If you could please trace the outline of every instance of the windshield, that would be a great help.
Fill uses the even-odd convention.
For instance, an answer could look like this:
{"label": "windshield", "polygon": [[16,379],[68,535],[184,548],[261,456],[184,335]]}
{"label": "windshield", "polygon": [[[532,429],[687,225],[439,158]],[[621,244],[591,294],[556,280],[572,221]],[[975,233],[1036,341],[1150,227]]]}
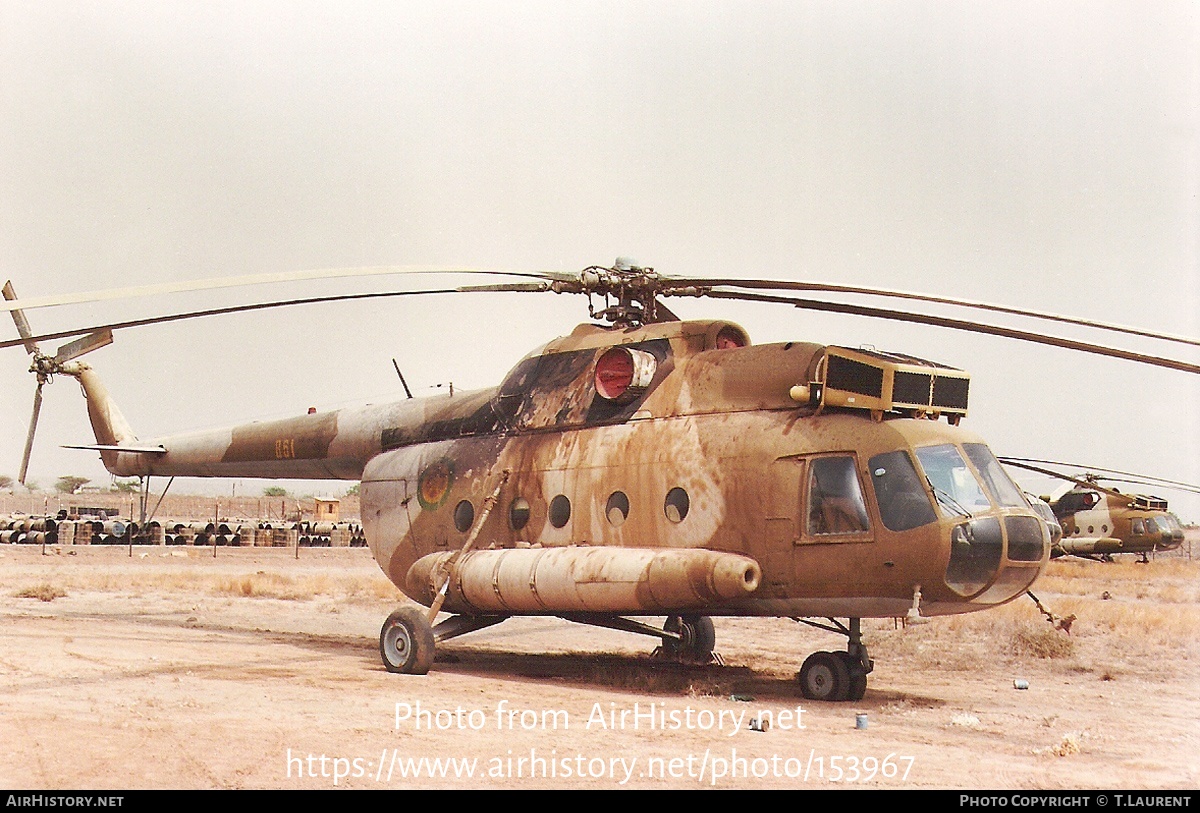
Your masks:
{"label": "windshield", "polygon": [[883,525],[893,531],[904,531],[936,521],[937,517],[909,455],[904,451],[896,451],[873,456],[869,461],[869,468]]}
{"label": "windshield", "polygon": [[956,446],[948,444],[936,446],[916,448],[915,452],[943,511],[950,515],[968,515],[978,510],[986,510],[992,507],[978,480],[967,465]]}
{"label": "windshield", "polygon": [[1018,489],[996,458],[985,444],[964,444],[963,447],[969,459],[979,473],[992,497],[1003,507],[1025,507],[1027,503]]}
{"label": "windshield", "polygon": [[1166,515],[1153,517],[1150,521],[1155,523],[1159,531],[1169,535],[1173,529]]}
{"label": "windshield", "polygon": [[1041,500],[1037,499],[1031,497],[1028,501],[1033,508],[1048,524],[1057,525],[1058,521],[1048,504]]}

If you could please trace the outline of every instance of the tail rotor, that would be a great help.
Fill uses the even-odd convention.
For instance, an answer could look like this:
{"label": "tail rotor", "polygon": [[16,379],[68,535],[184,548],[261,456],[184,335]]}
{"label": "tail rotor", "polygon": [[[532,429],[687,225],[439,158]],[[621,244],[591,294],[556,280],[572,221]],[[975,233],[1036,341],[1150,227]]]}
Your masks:
{"label": "tail rotor", "polygon": [[[34,395],[33,406],[18,479],[21,484],[25,485],[37,425],[42,404],[44,385],[51,382],[57,373],[73,374],[78,368],[70,364],[71,360],[113,342],[111,330],[104,329],[87,335],[61,346],[53,357],[42,353],[33,335],[23,311],[18,308],[12,308],[11,313],[19,335],[26,350],[32,357],[30,371],[37,376],[37,385]],[[3,285],[2,293],[4,300],[17,301],[17,296],[10,280]]]}

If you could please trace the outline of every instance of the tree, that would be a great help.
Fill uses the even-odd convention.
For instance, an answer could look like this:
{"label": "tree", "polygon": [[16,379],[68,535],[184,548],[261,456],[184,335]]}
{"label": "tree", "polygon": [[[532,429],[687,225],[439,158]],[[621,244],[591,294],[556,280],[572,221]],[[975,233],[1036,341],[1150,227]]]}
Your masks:
{"label": "tree", "polygon": [[0,489],[11,489],[14,483],[14,481],[12,477],[5,475],[0,475]]}
{"label": "tree", "polygon": [[61,476],[56,483],[56,490],[62,493],[69,494],[74,494],[84,485],[91,482],[90,478],[75,476]]}
{"label": "tree", "polygon": [[347,489],[344,496],[348,497],[353,496],[358,496],[360,492],[360,484],[356,484]]}
{"label": "tree", "polygon": [[263,495],[269,497],[285,497],[289,495],[286,489],[280,486],[268,486],[263,489]]}
{"label": "tree", "polygon": [[139,483],[135,480],[128,480],[114,479],[112,487],[113,491],[124,493],[132,493],[138,491]]}

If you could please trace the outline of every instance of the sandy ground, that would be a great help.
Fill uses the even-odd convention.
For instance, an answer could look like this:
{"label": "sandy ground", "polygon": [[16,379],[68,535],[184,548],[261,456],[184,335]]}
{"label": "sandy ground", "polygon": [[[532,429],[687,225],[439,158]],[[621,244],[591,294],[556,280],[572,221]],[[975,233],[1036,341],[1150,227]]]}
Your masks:
{"label": "sandy ground", "polygon": [[[37,547],[0,547],[0,739],[5,744],[0,787],[43,789],[242,788],[737,788],[1186,789],[1200,786],[1200,565],[1182,560],[1144,564],[1055,563],[1034,591],[1053,613],[1078,615],[1069,636],[1052,630],[1028,600],[1001,609],[901,629],[890,620],[863,622],[876,667],[862,702],[835,704],[802,700],[793,676],[810,651],[844,647],[841,637],[782,619],[716,619],[721,666],[687,667],[650,659],[653,639],[547,619],[519,619],[443,644],[429,676],[399,676],[384,671],[377,652],[378,626],[400,599],[364,549],[308,550],[182,549],[75,548],[43,555]],[[750,720],[767,720],[767,731],[751,730]]]}

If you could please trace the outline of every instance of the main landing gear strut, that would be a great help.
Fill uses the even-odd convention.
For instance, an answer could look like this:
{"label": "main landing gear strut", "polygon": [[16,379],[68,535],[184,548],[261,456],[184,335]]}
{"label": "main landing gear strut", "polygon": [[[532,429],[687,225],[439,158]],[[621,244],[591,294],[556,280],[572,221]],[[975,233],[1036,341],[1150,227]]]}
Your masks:
{"label": "main landing gear strut", "polygon": [[843,652],[815,652],[806,659],[797,676],[803,697],[813,700],[841,702],[861,700],[865,693],[868,675],[873,669],[873,661],[869,658],[866,646],[861,641],[860,618],[850,618],[848,627],[831,618],[829,625],[800,618],[792,618],[799,623],[804,623],[814,627],[846,635],[848,639],[847,650]]}
{"label": "main landing gear strut", "polygon": [[434,661],[436,643],[503,622],[509,616],[452,616],[433,626],[428,619],[428,610],[415,606],[401,607],[391,614],[382,626],[379,645],[382,660],[388,672],[423,675],[427,674]]}
{"label": "main landing gear strut", "polygon": [[[380,635],[379,650],[386,669],[391,672],[422,675],[427,673],[433,664],[436,644],[504,621],[509,616],[453,616],[433,626],[428,619],[428,611],[416,606],[407,606],[394,611],[383,624]],[[573,622],[614,629],[661,638],[662,644],[655,655],[675,662],[695,664],[720,663],[720,657],[715,651],[715,629],[710,617],[699,615],[669,616],[661,629],[630,619],[617,616],[585,614],[569,614],[560,617]]]}

